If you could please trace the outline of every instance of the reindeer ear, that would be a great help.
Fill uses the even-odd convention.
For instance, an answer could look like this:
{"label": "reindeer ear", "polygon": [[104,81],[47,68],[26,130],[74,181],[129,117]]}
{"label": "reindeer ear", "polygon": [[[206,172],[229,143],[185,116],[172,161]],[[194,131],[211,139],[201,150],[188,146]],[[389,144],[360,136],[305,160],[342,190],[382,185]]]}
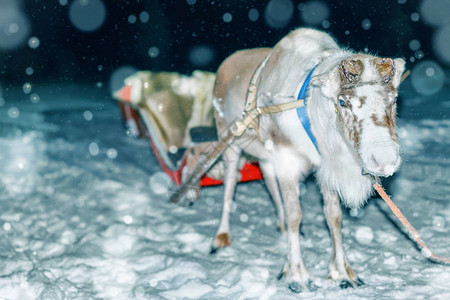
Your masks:
{"label": "reindeer ear", "polygon": [[377,70],[381,78],[381,81],[386,84],[392,81],[393,86],[397,88],[400,83],[400,79],[402,74],[404,70],[405,61],[402,59],[397,59],[393,60],[390,58],[375,58],[374,61]]}
{"label": "reindeer ear", "polygon": [[374,58],[374,62],[376,67],[376,69],[380,76],[382,82],[385,83],[389,83],[392,79],[394,76],[396,72],[396,67],[395,69],[394,61],[390,58]]}
{"label": "reindeer ear", "polygon": [[396,70],[394,75],[392,79],[392,84],[396,89],[400,84],[402,75],[405,70],[405,62],[403,59],[399,58],[398,58],[394,60],[394,65]]}
{"label": "reindeer ear", "polygon": [[359,80],[359,79],[364,67],[362,62],[360,61],[362,60],[355,60],[347,59],[349,60],[344,60],[340,62],[339,68],[342,81],[346,84],[356,84]]}

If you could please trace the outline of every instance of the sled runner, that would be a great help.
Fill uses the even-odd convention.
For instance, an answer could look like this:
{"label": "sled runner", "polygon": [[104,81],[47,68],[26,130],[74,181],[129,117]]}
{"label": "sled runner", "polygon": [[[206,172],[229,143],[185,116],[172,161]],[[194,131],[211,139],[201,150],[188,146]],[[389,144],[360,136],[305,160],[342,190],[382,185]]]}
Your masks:
{"label": "sled runner", "polygon": [[[201,178],[192,184],[203,186],[219,185],[223,183],[224,168],[223,163],[220,159],[211,166],[205,167],[202,163],[207,155],[219,145],[218,133],[215,126],[212,94],[215,78],[213,73],[198,71],[194,71],[191,77],[176,73],[162,72],[140,71],[125,79],[125,85],[113,94],[114,98],[118,100],[128,135],[132,136],[149,138],[151,146],[161,167],[178,187],[198,167],[204,168]],[[240,161],[240,182],[252,181],[262,179],[262,175],[258,164],[250,161],[247,157]]]}

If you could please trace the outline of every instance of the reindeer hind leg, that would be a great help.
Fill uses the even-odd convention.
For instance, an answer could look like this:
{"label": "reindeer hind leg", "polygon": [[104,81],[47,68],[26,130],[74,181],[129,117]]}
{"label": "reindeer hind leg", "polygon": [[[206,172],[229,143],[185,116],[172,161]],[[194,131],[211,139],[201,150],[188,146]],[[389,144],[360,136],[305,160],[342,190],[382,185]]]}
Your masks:
{"label": "reindeer hind leg", "polygon": [[217,252],[218,249],[231,245],[231,240],[229,220],[235,189],[236,184],[238,180],[238,167],[241,150],[235,145],[231,145],[223,154],[223,158],[225,165],[224,187],[225,187],[222,215],[220,223],[213,245],[211,249],[211,254]]}

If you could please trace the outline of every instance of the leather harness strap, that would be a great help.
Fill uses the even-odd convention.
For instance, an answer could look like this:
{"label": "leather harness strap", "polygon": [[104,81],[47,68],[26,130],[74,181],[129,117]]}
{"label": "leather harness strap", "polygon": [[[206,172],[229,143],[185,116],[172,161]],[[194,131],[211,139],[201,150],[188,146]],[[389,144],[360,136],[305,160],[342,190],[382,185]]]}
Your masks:
{"label": "leather harness strap", "polygon": [[[271,55],[269,54],[258,66],[255,70],[252,76],[247,90],[245,107],[243,112],[244,120],[249,115],[255,115],[251,112],[256,109],[256,99],[258,87],[260,79],[260,75]],[[246,123],[246,127],[254,129],[259,140],[262,141],[259,132],[259,123],[256,115],[255,117],[251,117],[247,118]],[[243,129],[239,136],[246,130]]]}
{"label": "leather harness strap", "polygon": [[252,128],[255,130],[258,137],[261,141],[258,130],[252,126],[257,120],[260,115],[264,115],[276,113],[298,108],[304,106],[305,102],[302,100],[297,100],[299,101],[294,101],[276,105],[270,106],[261,107],[257,107],[246,113],[244,119],[241,121],[235,121],[235,127],[233,133],[237,136],[241,136],[248,127]]}
{"label": "leather harness strap", "polygon": [[312,74],[315,69],[315,67],[311,70],[304,82],[297,97],[297,100],[276,105],[257,107],[256,102],[258,87],[260,80],[260,75],[271,55],[268,55],[257,67],[252,76],[247,90],[246,101],[243,116],[244,117],[242,121],[235,121],[232,131],[235,136],[241,136],[247,128],[252,128],[260,141],[263,142],[259,132],[259,126],[258,117],[262,115],[266,115],[285,111],[293,109],[297,109],[297,113],[302,125],[307,133],[310,137],[312,142],[317,149],[314,137],[310,131],[309,121],[304,108],[303,108],[306,104],[306,91]]}

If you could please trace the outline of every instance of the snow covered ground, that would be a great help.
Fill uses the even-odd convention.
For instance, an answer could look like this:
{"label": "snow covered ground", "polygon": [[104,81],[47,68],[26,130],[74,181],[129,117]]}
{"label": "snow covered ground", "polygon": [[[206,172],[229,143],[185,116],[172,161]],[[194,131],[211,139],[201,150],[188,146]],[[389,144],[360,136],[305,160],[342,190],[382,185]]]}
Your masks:
{"label": "snow covered ground", "polygon": [[[0,299],[450,299],[450,268],[427,261],[397,225],[386,205],[379,198],[373,198],[362,211],[345,211],[343,222],[344,244],[350,263],[367,285],[356,289],[341,290],[336,284],[325,279],[331,252],[331,242],[322,211],[320,194],[312,178],[301,187],[304,216],[302,224],[302,248],[305,262],[319,287],[318,291],[292,295],[284,282],[275,280],[286,258],[287,241],[276,229],[275,210],[261,181],[238,186],[231,226],[233,245],[214,255],[209,255],[210,246],[219,222],[221,211],[222,187],[202,189],[202,199],[192,208],[181,208],[168,203],[161,171],[145,140],[137,140],[127,137],[123,129],[118,108],[105,89],[93,86],[32,86],[33,98],[21,88],[6,90],[0,116]],[[405,92],[401,98],[402,111],[399,123],[404,162],[399,173],[384,182],[394,200],[432,249],[439,255],[450,257],[450,172],[449,163],[450,151],[448,111],[450,106],[448,85],[440,94],[426,98]],[[445,101],[432,101],[437,97],[447,97]]]}

